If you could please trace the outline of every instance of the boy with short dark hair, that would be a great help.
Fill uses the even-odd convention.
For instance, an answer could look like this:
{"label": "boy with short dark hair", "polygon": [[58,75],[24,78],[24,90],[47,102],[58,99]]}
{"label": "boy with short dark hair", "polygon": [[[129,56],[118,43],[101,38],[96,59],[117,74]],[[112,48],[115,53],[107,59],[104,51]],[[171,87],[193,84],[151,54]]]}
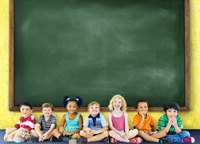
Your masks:
{"label": "boy with short dark hair", "polygon": [[163,143],[171,143],[173,142],[171,138],[161,138],[167,135],[166,134],[164,131],[162,131],[156,132],[155,122],[152,116],[148,114],[147,115],[148,109],[148,101],[146,99],[142,98],[136,101],[135,107],[138,113],[134,116],[132,124],[133,128],[139,129],[138,130],[138,135],[147,141]]}
{"label": "boy with short dark hair", "polygon": [[[30,143],[33,142],[43,141],[48,139],[52,137],[53,135],[53,131],[56,127],[56,117],[52,115],[53,111],[53,105],[50,103],[44,103],[42,106],[42,111],[43,115],[40,116],[37,121],[35,126],[35,130],[31,130],[31,137],[28,138],[27,141],[28,142]],[[41,130],[40,128],[41,125]]]}
{"label": "boy with short dark hair", "polygon": [[166,137],[171,137],[173,140],[173,142],[182,143],[182,142],[187,143],[193,143],[195,142],[195,138],[194,137],[190,137],[190,133],[187,131],[182,131],[181,129],[183,128],[182,121],[181,117],[177,115],[179,114],[178,113],[180,109],[180,108],[178,104],[174,102],[169,102],[165,104],[163,108],[165,114],[162,116],[160,118],[158,122],[158,130],[161,131],[165,131],[167,133]]}
{"label": "boy with short dark hair", "polygon": [[97,141],[101,141],[104,142],[109,143],[108,134],[109,136],[107,129],[108,131],[108,126],[105,119],[103,115],[99,113],[100,111],[100,104],[94,101],[95,102],[91,102],[88,106],[88,110],[90,114],[86,118],[83,125],[84,125],[83,130],[80,131],[80,135],[83,137],[79,137],[77,140],[77,143],[79,144],[84,143]]}
{"label": "boy with short dark hair", "polygon": [[36,121],[34,117],[31,113],[33,111],[33,107],[31,103],[29,102],[23,102],[20,106],[20,110],[23,116],[21,117],[20,118],[13,128],[8,128],[6,129],[6,133],[4,137],[4,141],[9,141],[9,142],[13,141],[17,143],[24,142],[30,136],[30,132],[34,127]]}

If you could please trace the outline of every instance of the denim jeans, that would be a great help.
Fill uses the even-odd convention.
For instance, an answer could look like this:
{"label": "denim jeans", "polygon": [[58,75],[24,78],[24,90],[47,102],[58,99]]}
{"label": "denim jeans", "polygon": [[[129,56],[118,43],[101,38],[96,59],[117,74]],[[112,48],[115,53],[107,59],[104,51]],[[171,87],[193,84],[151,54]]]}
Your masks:
{"label": "denim jeans", "polygon": [[173,140],[173,142],[182,143],[182,139],[188,137],[190,137],[190,133],[187,131],[182,131],[182,132],[178,134],[170,135],[167,134],[165,137],[171,137]]}

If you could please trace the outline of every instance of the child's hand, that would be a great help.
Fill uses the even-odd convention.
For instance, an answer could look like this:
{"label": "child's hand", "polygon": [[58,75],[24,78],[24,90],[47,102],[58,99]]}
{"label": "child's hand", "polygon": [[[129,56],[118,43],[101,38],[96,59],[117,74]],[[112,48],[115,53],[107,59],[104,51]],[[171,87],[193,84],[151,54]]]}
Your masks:
{"label": "child's hand", "polygon": [[172,119],[174,118],[170,117],[169,116],[168,122],[171,126],[173,122]]}
{"label": "child's hand", "polygon": [[93,135],[95,134],[99,134],[98,133],[96,130],[92,130]]}
{"label": "child's hand", "polygon": [[94,135],[91,129],[90,129],[86,131],[89,135],[93,136]]}
{"label": "child's hand", "polygon": [[43,140],[43,135],[41,136],[39,136],[39,142],[43,141],[44,139]]}
{"label": "child's hand", "polygon": [[128,135],[124,132],[120,132],[120,136],[125,139],[129,138],[128,137]]}
{"label": "child's hand", "polygon": [[70,135],[68,134],[71,132],[67,131],[63,133],[63,137],[64,136]]}
{"label": "child's hand", "polygon": [[8,134],[7,141],[9,141],[9,139],[13,139],[14,137],[14,135],[10,134],[9,136]]}
{"label": "child's hand", "polygon": [[143,117],[141,118],[145,118],[144,112],[142,111],[139,112],[139,114]]}
{"label": "child's hand", "polygon": [[177,121],[175,117],[173,117],[172,120],[172,125],[174,125],[174,127],[177,123]]}
{"label": "child's hand", "polygon": [[47,140],[47,133],[43,134],[42,136],[43,142],[46,138]]}
{"label": "child's hand", "polygon": [[5,134],[4,139],[4,141],[8,141],[8,138],[9,136]]}

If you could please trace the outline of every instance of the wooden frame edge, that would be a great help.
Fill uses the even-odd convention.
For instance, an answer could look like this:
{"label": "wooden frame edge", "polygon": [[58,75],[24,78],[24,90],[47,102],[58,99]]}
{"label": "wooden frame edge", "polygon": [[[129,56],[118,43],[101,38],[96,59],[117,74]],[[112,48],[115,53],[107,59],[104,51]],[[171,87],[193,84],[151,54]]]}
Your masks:
{"label": "wooden frame edge", "polygon": [[190,26],[189,23],[189,0],[185,0],[184,3],[185,11],[184,9],[185,25],[185,111],[189,111],[190,107],[189,94],[189,74],[190,76],[189,66],[190,50],[190,46],[189,31]]}
{"label": "wooden frame edge", "polygon": [[9,110],[12,111],[13,111],[14,105],[14,0],[9,0]]}

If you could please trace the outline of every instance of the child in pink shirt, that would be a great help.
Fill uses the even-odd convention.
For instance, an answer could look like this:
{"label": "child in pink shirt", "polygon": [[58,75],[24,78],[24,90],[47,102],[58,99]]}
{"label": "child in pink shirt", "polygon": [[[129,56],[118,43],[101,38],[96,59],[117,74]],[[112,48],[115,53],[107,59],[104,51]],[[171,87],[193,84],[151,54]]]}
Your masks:
{"label": "child in pink shirt", "polygon": [[108,121],[110,130],[109,135],[112,137],[110,141],[111,141],[111,143],[123,142],[130,143],[141,143],[142,141],[142,139],[138,137],[137,138],[133,138],[138,134],[138,130],[137,129],[131,130],[129,130],[128,120],[128,116],[126,112],[126,102],[124,98],[120,95],[116,95],[110,100],[109,109],[113,112],[108,114]]}

